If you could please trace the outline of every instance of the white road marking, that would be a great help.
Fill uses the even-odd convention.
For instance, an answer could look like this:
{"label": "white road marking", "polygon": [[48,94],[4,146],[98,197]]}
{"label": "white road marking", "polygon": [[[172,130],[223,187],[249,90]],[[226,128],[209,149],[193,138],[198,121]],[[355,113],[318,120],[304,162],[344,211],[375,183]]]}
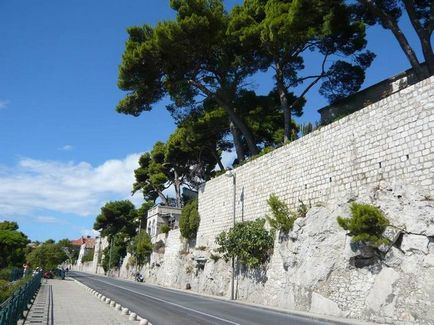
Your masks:
{"label": "white road marking", "polygon": [[99,281],[105,283],[109,285],[123,289],[152,299],[175,306],[179,308],[187,310],[196,313],[209,317],[222,321],[227,323],[236,325],[240,325],[239,323],[233,322],[216,316],[199,311],[194,309],[177,304],[166,300],[149,295],[133,290],[108,282],[92,277],[93,280]]}

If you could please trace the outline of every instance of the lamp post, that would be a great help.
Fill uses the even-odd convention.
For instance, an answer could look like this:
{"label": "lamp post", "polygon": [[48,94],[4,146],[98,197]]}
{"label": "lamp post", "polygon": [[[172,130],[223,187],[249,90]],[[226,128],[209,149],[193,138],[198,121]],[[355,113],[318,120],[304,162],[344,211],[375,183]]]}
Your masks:
{"label": "lamp post", "polygon": [[[236,205],[236,176],[235,172],[231,171],[227,171],[225,174],[226,177],[231,177],[233,181],[233,226],[235,226]],[[235,259],[233,256],[232,261],[232,268],[231,287],[231,300],[234,300],[234,296],[235,276]]]}

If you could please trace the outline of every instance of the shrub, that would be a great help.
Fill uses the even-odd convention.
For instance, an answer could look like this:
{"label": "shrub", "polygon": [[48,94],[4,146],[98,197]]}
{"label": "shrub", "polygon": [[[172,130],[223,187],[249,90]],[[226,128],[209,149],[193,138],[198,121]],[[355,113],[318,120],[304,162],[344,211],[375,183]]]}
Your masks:
{"label": "shrub", "polygon": [[240,261],[242,263],[250,267],[256,267],[266,262],[270,255],[273,248],[273,235],[268,230],[264,229],[265,219],[257,219],[254,221],[247,221],[238,223],[227,232],[223,231],[216,238],[216,243],[220,246],[217,251],[222,254],[222,257],[227,261],[231,258],[237,257]]}
{"label": "shrub", "polygon": [[198,201],[199,200],[195,199],[190,201],[186,204],[182,210],[179,222],[179,226],[181,234],[184,238],[191,239],[195,238],[196,236],[200,221],[200,217],[198,211]]}
{"label": "shrub", "polygon": [[128,247],[128,251],[134,259],[133,261],[140,269],[145,263],[149,262],[149,258],[152,252],[153,247],[150,236],[148,233],[142,231],[137,235],[133,239]]}
{"label": "shrub", "polygon": [[348,235],[352,237],[352,242],[365,242],[375,246],[389,243],[389,240],[383,236],[383,234],[389,224],[389,220],[385,217],[380,209],[371,205],[353,202],[351,206],[351,218],[346,218],[338,217],[337,220],[338,224],[345,230],[349,231]]}
{"label": "shrub", "polygon": [[166,234],[168,234],[171,229],[167,224],[162,224],[160,227],[160,232]]}
{"label": "shrub", "polygon": [[25,285],[26,283],[32,279],[32,277],[31,276],[27,276],[25,277],[20,279],[14,282],[10,282],[5,280],[0,279],[0,304],[6,300],[17,290],[21,287]]}
{"label": "shrub", "polygon": [[210,255],[210,259],[214,261],[215,264],[221,257],[219,255],[211,253]]}
{"label": "shrub", "polygon": [[272,217],[266,215],[266,218],[270,225],[272,229],[281,231],[283,233],[288,233],[293,227],[294,221],[297,219],[297,215],[289,210],[288,206],[277,197],[276,195],[272,194],[267,201],[267,202],[271,209],[272,213]]}
{"label": "shrub", "polygon": [[123,233],[115,236],[109,241],[109,245],[103,251],[102,266],[105,272],[106,272],[115,267],[119,267],[123,258],[125,257],[127,250],[127,245]]}
{"label": "shrub", "polygon": [[94,255],[94,249],[88,249],[90,250],[86,250],[86,251],[83,257],[82,256],[82,260],[83,264],[85,262],[89,262],[93,261]]}
{"label": "shrub", "polygon": [[158,253],[163,254],[165,251],[165,243],[161,240],[160,240],[154,244],[153,247],[153,251]]}

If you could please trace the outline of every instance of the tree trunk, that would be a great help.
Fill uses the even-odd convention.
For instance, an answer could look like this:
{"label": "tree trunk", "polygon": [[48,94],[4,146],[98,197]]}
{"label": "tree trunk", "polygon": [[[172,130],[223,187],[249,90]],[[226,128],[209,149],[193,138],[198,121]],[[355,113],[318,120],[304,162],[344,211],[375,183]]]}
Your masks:
{"label": "tree trunk", "polygon": [[284,78],[282,68],[280,64],[276,62],[276,84],[280,101],[281,106],[284,116],[284,143],[290,141],[291,137],[291,109],[288,104],[284,82]]}
{"label": "tree trunk", "polygon": [[416,55],[414,51],[410,45],[407,39],[395,21],[386,13],[382,10],[375,4],[373,0],[364,0],[372,12],[378,17],[379,17],[385,26],[392,31],[400,46],[410,63],[413,69],[416,76],[419,80],[423,80],[427,77],[418,60]]}
{"label": "tree trunk", "polygon": [[163,205],[167,205],[168,201],[167,203],[167,199],[161,191],[157,191],[158,195],[161,200],[163,204]]}
{"label": "tree trunk", "polygon": [[218,167],[219,165],[220,171],[224,171],[225,169],[225,168],[222,163],[220,157],[216,151],[211,149],[211,151],[210,149],[212,155],[216,160]]}
{"label": "tree trunk", "polygon": [[[431,39],[431,31],[429,25],[425,28],[423,27],[418,19],[414,5],[414,1],[404,0],[404,4],[413,27],[416,32],[420,42],[423,54],[428,70],[430,76],[434,74],[434,55],[430,39]],[[434,7],[430,9],[434,11]]]}
{"label": "tree trunk", "polygon": [[176,206],[177,208],[181,208],[182,207],[181,188],[181,182],[179,179],[178,171],[174,170],[174,183],[176,199]]}
{"label": "tree trunk", "polygon": [[238,161],[240,162],[244,161],[245,157],[245,154],[244,149],[242,143],[241,136],[239,131],[232,121],[230,121],[230,130],[233,137],[233,140],[237,155]]}
{"label": "tree trunk", "polygon": [[194,80],[190,80],[189,82],[203,92],[207,97],[211,97],[215,99],[218,104],[225,110],[229,117],[231,122],[233,122],[236,127],[241,132],[245,139],[251,155],[255,155],[259,153],[259,151],[254,140],[253,135],[239,115],[235,111],[231,104],[230,104],[222,98],[214,93],[208,89],[202,84]]}
{"label": "tree trunk", "polygon": [[422,49],[425,61],[429,72],[429,76],[434,75],[434,55],[432,46],[429,38],[422,38],[421,41]]}

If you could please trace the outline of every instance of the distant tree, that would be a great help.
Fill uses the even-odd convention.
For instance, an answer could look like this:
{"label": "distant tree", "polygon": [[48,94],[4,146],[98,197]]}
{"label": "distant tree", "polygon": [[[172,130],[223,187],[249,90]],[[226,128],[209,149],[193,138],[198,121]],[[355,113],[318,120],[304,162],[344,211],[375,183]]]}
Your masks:
{"label": "distant tree", "polygon": [[40,267],[45,270],[52,270],[67,259],[67,255],[59,245],[51,242],[52,241],[48,241],[32,249],[26,257],[27,261],[31,266],[33,268]]}
{"label": "distant tree", "polygon": [[117,234],[121,233],[125,236],[130,238],[135,235],[137,223],[135,220],[137,216],[137,212],[133,204],[127,200],[122,201],[114,201],[106,203],[101,209],[100,214],[96,218],[94,225],[95,230],[101,230],[100,232],[101,236],[112,238]]}
{"label": "distant tree", "polygon": [[132,239],[128,247],[128,252],[133,256],[135,261],[136,261],[136,265],[139,269],[148,262],[153,249],[153,245],[150,238],[149,234],[143,231]]}
{"label": "distant tree", "polygon": [[103,257],[101,263],[105,272],[109,271],[111,269],[116,267],[120,267],[120,265],[127,252],[127,239],[124,233],[119,233],[111,237],[109,244],[103,251]]}
{"label": "distant tree", "polygon": [[[327,80],[322,89],[322,94],[326,95],[330,100],[334,101],[359,89],[364,79],[364,71],[370,64],[373,58],[373,53],[358,53],[366,46],[364,24],[351,20],[352,16],[343,1],[331,0],[245,0],[243,5],[234,7],[230,28],[231,33],[238,35],[240,41],[244,46],[246,54],[253,50],[256,57],[262,57],[271,67],[274,72],[276,87],[284,117],[284,141],[290,140],[292,132],[290,120],[295,107],[315,84],[321,80]],[[305,68],[303,56],[308,51],[316,50],[323,57],[321,65],[317,72],[307,76],[300,76],[299,72]],[[306,85],[298,97],[289,98],[289,89],[302,85]],[[346,57],[352,59],[352,63],[338,60],[331,64],[329,62],[333,55]]]}
{"label": "distant tree", "polygon": [[0,223],[0,268],[4,268],[10,266],[21,266],[25,261],[25,250],[28,243],[30,242],[25,234],[17,230],[19,229],[17,222],[4,221]]}
{"label": "distant tree", "polygon": [[[379,23],[384,28],[390,30],[393,34],[411,65],[418,79],[422,80],[434,74],[434,54],[431,40],[434,28],[434,6],[432,0],[358,0],[358,12],[361,13],[366,23],[371,24]],[[399,25],[403,10],[407,12],[409,18],[412,26],[419,40],[421,47],[424,59],[427,65],[428,74],[424,71],[418,58],[406,35]]]}
{"label": "distant tree", "polygon": [[57,245],[63,250],[70,260],[71,263],[74,263],[77,259],[79,255],[79,251],[80,251],[79,247],[75,246],[74,247],[69,239],[62,239],[57,242]]}
{"label": "distant tree", "polygon": [[191,239],[195,238],[197,233],[200,222],[200,217],[198,211],[198,200],[194,199],[187,203],[182,210],[181,215],[179,222],[179,226],[181,234],[184,238]]}
{"label": "distant tree", "polygon": [[83,257],[82,258],[81,262],[92,262],[94,257],[94,253],[95,251],[93,247],[92,249],[90,249],[86,250]]}

